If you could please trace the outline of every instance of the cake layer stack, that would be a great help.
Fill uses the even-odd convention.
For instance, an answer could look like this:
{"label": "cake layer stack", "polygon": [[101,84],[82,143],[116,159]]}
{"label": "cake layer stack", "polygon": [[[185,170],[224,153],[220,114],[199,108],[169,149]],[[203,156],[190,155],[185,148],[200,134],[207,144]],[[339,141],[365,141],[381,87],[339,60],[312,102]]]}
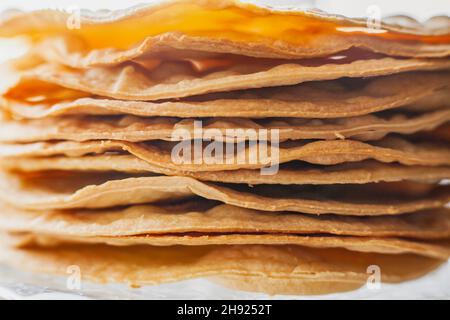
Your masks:
{"label": "cake layer stack", "polygon": [[0,228],[2,232],[1,259],[14,267],[64,275],[68,266],[79,265],[84,280],[122,282],[140,286],[204,277],[236,289],[277,294],[318,294],[357,289],[371,279],[370,267],[377,266],[383,282],[401,282],[423,276],[446,261],[450,255],[450,210],[444,207],[450,200],[450,187],[444,181],[450,178],[450,21],[440,16],[423,23],[402,25],[403,18],[373,26],[362,20],[345,18],[316,11],[282,11],[230,1],[197,1],[168,2],[105,14],[83,12],[75,25],[71,15],[56,10],[12,14],[0,20],[0,37],[26,36],[31,46],[26,54],[2,66],[0,149]]}

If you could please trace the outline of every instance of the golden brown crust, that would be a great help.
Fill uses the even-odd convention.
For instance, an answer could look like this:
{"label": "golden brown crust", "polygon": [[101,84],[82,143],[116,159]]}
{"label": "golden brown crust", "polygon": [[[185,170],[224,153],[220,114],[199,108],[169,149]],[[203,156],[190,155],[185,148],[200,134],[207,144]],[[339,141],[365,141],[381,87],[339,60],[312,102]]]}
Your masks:
{"label": "golden brown crust", "polygon": [[105,244],[111,246],[127,247],[136,245],[169,246],[179,245],[186,246],[227,245],[276,245],[281,246],[294,245],[321,249],[330,248],[344,249],[356,252],[391,254],[414,254],[436,259],[447,260],[450,256],[450,244],[449,240],[431,241],[419,241],[390,238],[362,237],[321,235],[266,234],[206,234],[201,233],[194,235],[147,235],[120,237],[94,237],[60,236],[36,234],[26,238],[28,242],[18,243],[22,246],[36,245],[49,247],[53,247],[70,243],[80,244],[84,243],[95,244]]}
{"label": "golden brown crust", "polygon": [[[80,114],[109,115],[130,114],[140,116],[169,116],[189,118],[194,117],[236,117],[251,118],[280,117],[317,118],[341,118],[357,116],[408,105],[415,111],[429,111],[447,107],[450,92],[445,88],[450,80],[448,72],[418,72],[400,74],[364,80],[360,79],[349,81],[340,80],[305,83],[297,86],[268,88],[215,94],[196,99],[164,102],[147,102],[125,101],[84,97],[66,100],[62,99],[51,102],[42,101],[33,103],[4,97],[2,107],[8,112],[18,117],[27,118],[40,118],[64,115]],[[57,92],[63,92],[56,96],[63,97],[66,92],[57,86],[50,88],[52,97]],[[80,95],[75,91],[74,96]],[[39,91],[45,96],[45,92]]]}
{"label": "golden brown crust", "polygon": [[[229,246],[169,247],[133,246],[126,249],[101,245],[67,245],[63,246],[40,248],[33,246],[21,249],[7,248],[0,249],[0,258],[15,266],[40,272],[65,275],[69,266],[78,266],[81,272],[82,279],[99,282],[123,282],[133,285],[148,285],[206,276],[236,276],[247,279],[245,289],[252,291],[262,291],[272,293],[297,293],[308,294],[340,291],[346,283],[348,288],[355,288],[364,284],[370,275],[366,269],[371,265],[377,265],[381,268],[383,282],[398,282],[416,278],[434,269],[441,264],[441,261],[409,254],[395,255],[387,255],[371,253],[358,253],[340,249],[316,249],[297,246]],[[278,285],[271,288],[256,284],[251,280],[262,276],[266,282]],[[313,281],[321,282],[320,291]]]}
{"label": "golden brown crust", "polygon": [[280,167],[276,175],[261,175],[260,170],[243,169],[207,172],[197,172],[166,170],[161,169],[133,156],[123,155],[96,155],[76,157],[57,156],[41,158],[32,157],[20,158],[5,158],[0,160],[0,165],[7,170],[27,172],[46,171],[88,171],[97,172],[114,171],[135,174],[158,173],[170,176],[177,175],[191,177],[203,181],[234,183],[243,183],[252,185],[265,184],[299,185],[304,184],[322,185],[331,184],[361,184],[377,182],[415,181],[430,182],[436,182],[450,178],[450,166],[407,166],[396,164],[385,164],[373,161],[366,161],[354,163],[346,163],[332,166],[324,167],[294,163],[289,163]]}
{"label": "golden brown crust", "polygon": [[397,237],[426,240],[450,238],[450,214],[448,209],[436,209],[398,216],[358,217],[331,215],[314,216],[305,214],[282,212],[275,213],[248,209],[201,200],[194,200],[173,205],[149,205],[131,206],[127,208],[112,208],[93,211],[87,209],[26,211],[2,204],[0,216],[0,228],[17,232],[31,232],[65,237],[123,237],[145,235],[157,235],[190,236],[210,235],[239,234],[288,234],[307,235],[312,234],[369,237]]}
{"label": "golden brown crust", "polygon": [[323,214],[327,213],[349,215],[392,215],[442,207],[450,200],[449,187],[418,183],[391,183],[358,185],[292,186],[259,185],[251,187],[243,185],[225,185],[202,182],[188,177],[167,176],[147,177],[129,177],[119,174],[106,173],[93,175],[88,172],[82,174],[78,172],[46,172],[29,175],[2,173],[0,198],[9,204],[21,208],[33,210],[82,208],[100,208],[143,203],[175,202],[196,196],[241,207],[267,211],[290,211],[314,214]]}
{"label": "golden brown crust", "polygon": [[[448,18],[436,17],[423,24],[406,17],[391,17],[387,23],[381,22],[378,30],[368,29],[367,21],[362,19],[351,19],[315,11],[296,11],[282,12],[271,9],[252,6],[233,1],[175,1],[149,6],[123,12],[112,13],[108,16],[91,14],[81,16],[82,30],[67,30],[68,14],[56,11],[42,11],[13,15],[0,21],[0,35],[6,36],[21,35],[29,35],[39,39],[46,38],[38,50],[44,58],[78,67],[86,67],[118,63],[136,58],[143,55],[162,54],[166,51],[187,50],[196,50],[203,52],[236,53],[251,56],[277,58],[295,58],[327,55],[353,47],[359,47],[398,56],[431,57],[442,57],[448,55],[450,50],[446,36],[450,31]],[[181,25],[160,26],[160,32],[152,31],[152,25],[148,25],[148,21],[173,21],[174,16],[180,20],[192,10],[204,18],[214,16],[208,19],[195,19],[196,23],[188,23],[188,27]],[[276,25],[280,31],[278,35],[268,31],[260,25]],[[420,40],[429,40],[438,35],[445,36],[441,42],[426,43]],[[227,11],[232,21],[221,20],[220,10]],[[308,22],[313,24],[315,37],[309,37]],[[283,36],[293,34],[298,43],[292,43]],[[109,42],[104,39],[106,34],[118,35]],[[323,32],[317,32],[318,26],[331,26]],[[286,19],[302,19],[285,26]],[[250,25],[257,24],[260,28],[246,28],[246,24]],[[98,42],[103,42],[103,48],[95,48]],[[120,30],[135,30],[125,35]],[[363,30],[359,32],[348,32],[353,29]],[[212,10],[207,13],[200,10]],[[197,20],[206,20],[203,24]],[[234,32],[237,24],[240,28]],[[233,23],[234,29],[228,26]],[[345,29],[347,32],[336,32]],[[244,15],[246,21],[241,20]],[[166,18],[170,14],[171,19]]]}
{"label": "golden brown crust", "polygon": [[[0,142],[15,143],[55,140],[86,141],[91,140],[118,140],[134,142],[153,140],[179,141],[183,138],[174,135],[175,130],[184,130],[193,138],[200,125],[202,130],[213,130],[219,134],[212,139],[233,142],[252,139],[249,135],[240,137],[239,132],[243,130],[253,130],[257,132],[261,129],[278,132],[277,140],[281,142],[288,140],[317,139],[333,140],[350,138],[365,141],[381,139],[389,133],[410,134],[418,132],[431,130],[450,121],[450,108],[417,115],[409,116],[400,112],[386,117],[373,115],[345,118],[317,120],[318,119],[307,120],[299,118],[284,118],[256,120],[237,118],[217,118],[207,119],[200,122],[196,119],[186,119],[158,117],[154,118],[140,118],[132,116],[127,116],[110,118],[102,117],[74,117],[42,119],[43,120],[0,121]],[[268,140],[273,139],[270,134]]]}
{"label": "golden brown crust", "polygon": [[[230,154],[228,158],[234,160],[227,163],[221,158],[216,159],[204,152],[206,145],[202,146],[201,163],[195,163],[193,157],[184,161],[174,161],[172,154],[175,146],[181,146],[174,142],[159,142],[134,143],[121,141],[103,140],[79,142],[70,141],[56,142],[39,142],[27,144],[0,144],[0,158],[44,157],[62,155],[73,157],[94,154],[104,154],[108,152],[125,152],[147,162],[155,168],[154,172],[165,174],[181,172],[197,172],[245,169],[258,169],[272,165],[298,160],[313,164],[332,165],[350,162],[358,162],[370,159],[385,163],[397,162],[406,165],[441,166],[450,164],[450,151],[445,143],[427,142],[414,143],[398,137],[388,137],[382,140],[365,143],[351,140],[310,141],[295,141],[282,143],[278,146],[269,144],[267,157],[256,157],[256,161],[249,161],[251,155],[257,155],[260,142],[247,146],[241,150],[235,149],[234,156]],[[222,154],[227,154],[225,146]],[[243,158],[247,161],[238,161]],[[270,155],[274,156],[270,160]]]}
{"label": "golden brown crust", "polygon": [[41,64],[18,75],[10,75],[11,83],[5,93],[9,95],[12,91],[32,90],[35,83],[44,82],[87,93],[116,99],[149,101],[172,98],[180,98],[209,93],[258,88],[292,85],[313,81],[333,80],[345,77],[355,78],[379,76],[411,71],[420,71],[442,70],[450,68],[450,61],[446,59],[408,59],[381,58],[377,59],[358,60],[347,63],[331,63],[327,62],[318,66],[310,66],[292,62],[271,63],[254,61],[234,65],[223,70],[217,70],[199,74],[193,71],[189,66],[181,65],[175,62],[165,62],[150,72],[136,64],[132,63],[111,67],[95,67],[87,69],[75,69],[52,63]]}

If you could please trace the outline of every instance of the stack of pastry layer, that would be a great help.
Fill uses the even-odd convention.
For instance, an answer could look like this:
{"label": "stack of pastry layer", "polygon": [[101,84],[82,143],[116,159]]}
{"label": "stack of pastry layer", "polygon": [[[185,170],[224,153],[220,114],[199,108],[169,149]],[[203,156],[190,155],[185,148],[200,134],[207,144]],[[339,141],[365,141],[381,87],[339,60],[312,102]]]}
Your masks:
{"label": "stack of pastry layer", "polygon": [[[402,19],[369,27],[366,22],[312,11],[278,11],[230,1],[171,1],[103,15],[83,12],[77,24],[69,14],[57,11],[41,11],[8,15],[0,23],[0,37],[26,36],[32,44],[28,54],[3,66],[0,138],[0,228],[2,232],[1,259],[10,265],[41,272],[65,274],[68,266],[79,265],[83,279],[147,285],[206,276],[224,285],[238,289],[285,294],[315,294],[355,289],[365,284],[371,275],[369,266],[378,265],[382,282],[400,282],[420,277],[446,261],[450,255],[450,211],[444,207],[450,200],[450,187],[442,182],[450,177],[450,58],[450,23],[442,17],[401,27]],[[177,162],[173,153],[181,144],[192,146],[192,155]],[[218,161],[219,146],[235,148],[226,161]],[[264,138],[250,134],[242,136],[235,132],[265,132]],[[215,133],[207,137],[196,135],[200,122],[202,131]],[[266,161],[255,161],[264,150],[268,151]],[[269,164],[275,172],[265,172]]]}

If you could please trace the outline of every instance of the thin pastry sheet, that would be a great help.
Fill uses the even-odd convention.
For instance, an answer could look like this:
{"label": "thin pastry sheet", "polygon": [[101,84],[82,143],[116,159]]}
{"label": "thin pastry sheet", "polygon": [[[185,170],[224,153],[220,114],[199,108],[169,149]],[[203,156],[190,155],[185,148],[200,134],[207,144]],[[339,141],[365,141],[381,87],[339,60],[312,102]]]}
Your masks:
{"label": "thin pastry sheet", "polygon": [[427,241],[415,241],[391,238],[383,238],[342,236],[314,235],[307,236],[287,234],[256,234],[252,235],[244,234],[201,234],[175,235],[151,235],[120,237],[79,237],[75,236],[67,237],[52,236],[37,234],[29,234],[29,238],[22,245],[36,244],[42,246],[56,246],[68,243],[77,243],[106,244],[112,246],[127,246],[141,245],[164,246],[183,245],[183,246],[216,245],[292,245],[323,249],[324,248],[342,248],[353,251],[358,252],[389,254],[414,254],[436,259],[447,260],[450,256],[450,245],[448,240],[425,242]]}
{"label": "thin pastry sheet", "polygon": [[[277,294],[319,294],[356,289],[366,283],[368,278],[367,269],[369,265],[378,265],[383,271],[383,282],[396,283],[420,277],[438,267],[442,261],[410,254],[392,255],[354,252],[341,249],[317,249],[298,246],[204,246],[178,247],[133,246],[125,248],[101,245],[87,245],[73,244],[54,247],[42,247],[30,246],[23,248],[3,247],[0,251],[0,259],[14,266],[36,272],[65,275],[69,266],[78,265],[85,280],[105,283],[110,282],[120,282],[135,286],[150,285],[200,277],[221,276],[220,280],[225,286],[229,282],[235,288]],[[236,278],[241,280],[240,286]]]}
{"label": "thin pastry sheet", "polygon": [[[167,51],[194,51],[218,53],[229,53],[260,57],[283,58],[293,58],[321,56],[354,47],[366,48],[391,55],[423,57],[444,57],[450,53],[449,43],[450,23],[447,17],[436,17],[423,24],[404,16],[391,17],[370,28],[364,19],[352,19],[341,16],[331,15],[315,10],[308,11],[298,10],[281,11],[271,8],[254,6],[234,1],[223,0],[219,1],[178,1],[165,2],[106,14],[83,12],[79,21],[82,28],[67,28],[67,22],[73,20],[68,13],[55,10],[41,11],[8,15],[0,21],[0,36],[26,35],[37,42],[41,56],[77,67],[88,67],[94,65],[115,64],[143,56],[151,56],[164,57]],[[267,28],[274,25],[278,28]]]}
{"label": "thin pastry sheet", "polygon": [[345,77],[355,78],[379,76],[411,71],[419,71],[444,70],[450,68],[450,61],[446,59],[401,59],[380,57],[375,59],[365,59],[348,62],[325,61],[318,65],[310,65],[306,62],[300,61],[247,61],[233,66],[201,73],[196,72],[189,66],[175,62],[166,62],[150,70],[137,63],[131,62],[112,67],[95,67],[88,69],[75,69],[52,63],[40,64],[32,69],[9,75],[10,84],[5,86],[3,94],[9,95],[13,92],[21,92],[25,90],[37,90],[42,86],[39,82],[53,84],[66,88],[95,95],[117,99],[146,101],[185,97],[216,92],[225,92],[237,90],[292,85],[313,81],[333,80]]}
{"label": "thin pastry sheet", "polygon": [[[29,118],[39,118],[72,114],[88,114],[107,115],[130,114],[138,116],[168,116],[188,118],[193,117],[233,117],[254,118],[277,117],[320,118],[342,118],[363,115],[379,111],[405,106],[417,111],[428,111],[448,107],[450,92],[448,88],[450,77],[447,72],[417,72],[365,79],[352,79],[310,82],[299,85],[219,93],[177,101],[151,102],[114,100],[91,97],[85,93],[74,91],[54,85],[42,85],[35,89],[38,83],[34,82],[19,91],[14,91],[3,97],[2,108],[16,117]],[[39,91],[33,95],[34,90]]]}
{"label": "thin pastry sheet", "polygon": [[386,164],[370,160],[361,162],[343,164],[324,167],[293,162],[281,165],[276,175],[262,175],[260,170],[243,169],[208,172],[195,172],[167,169],[152,165],[145,161],[132,156],[122,155],[96,155],[92,156],[71,157],[57,156],[40,158],[36,157],[16,158],[8,158],[0,159],[0,166],[6,170],[27,172],[44,171],[91,171],[95,172],[114,171],[135,174],[143,174],[156,173],[171,176],[175,175],[191,177],[203,181],[234,183],[244,183],[252,185],[265,184],[318,184],[361,184],[378,182],[418,181],[427,182],[438,182],[444,179],[450,179],[450,166],[406,166],[392,163]]}
{"label": "thin pastry sheet", "polygon": [[[327,119],[280,118],[255,120],[239,118],[184,119],[163,117],[147,118],[139,118],[134,116],[112,117],[71,117],[34,120],[10,121],[6,120],[0,121],[0,142],[17,142],[21,143],[54,140],[86,141],[91,140],[118,140],[134,142],[153,140],[179,141],[184,138],[175,134],[178,130],[186,131],[193,139],[196,135],[196,130],[211,130],[217,133],[212,139],[230,142],[237,142],[253,138],[249,135],[245,135],[246,130],[257,130],[277,131],[277,141],[312,139],[323,139],[330,140],[351,138],[355,140],[367,141],[380,139],[390,133],[411,134],[422,131],[432,130],[450,121],[450,108],[436,111],[411,115],[400,112],[386,115],[369,115],[349,118]],[[272,140],[272,135],[268,135],[268,139]]]}
{"label": "thin pastry sheet", "polygon": [[192,151],[196,146],[189,141],[179,142],[156,142],[134,143],[121,141],[103,140],[80,142],[65,141],[61,142],[39,142],[27,144],[0,144],[0,158],[45,157],[60,155],[65,155],[71,157],[78,157],[83,155],[102,154],[113,152],[125,152],[147,162],[154,167],[177,172],[187,171],[191,172],[218,171],[242,169],[260,169],[272,166],[276,174],[276,165],[292,161],[299,160],[313,164],[332,165],[349,162],[358,162],[371,159],[386,163],[396,162],[407,165],[436,166],[450,165],[450,151],[446,143],[428,142],[411,142],[398,137],[388,137],[381,140],[368,143],[350,140],[308,141],[293,141],[279,144],[267,145],[267,151],[263,152],[264,144],[258,141],[252,144],[246,143],[239,148],[232,144],[223,144],[219,142],[199,146],[201,159]]}
{"label": "thin pastry sheet", "polygon": [[450,209],[443,208],[396,216],[359,217],[330,215],[313,216],[305,214],[285,212],[271,212],[248,209],[205,200],[201,201],[195,200],[169,205],[144,205],[96,210],[85,209],[29,211],[3,205],[0,214],[0,228],[14,232],[28,232],[65,237],[121,237],[154,235],[165,236],[170,235],[183,237],[190,236],[235,234],[271,234],[324,235],[370,237],[386,238],[391,237],[426,240],[450,239]]}
{"label": "thin pastry sheet", "polygon": [[130,177],[116,173],[92,174],[88,172],[42,172],[30,174],[3,173],[0,182],[0,199],[10,205],[20,208],[32,210],[86,208],[101,208],[144,203],[171,203],[197,197],[214,200],[241,207],[267,211],[289,211],[316,214],[369,215],[392,215],[442,207],[450,200],[450,187],[408,182],[355,185],[299,186],[280,186],[260,185],[254,186],[205,183],[188,177],[169,177],[165,176],[149,177]]}

